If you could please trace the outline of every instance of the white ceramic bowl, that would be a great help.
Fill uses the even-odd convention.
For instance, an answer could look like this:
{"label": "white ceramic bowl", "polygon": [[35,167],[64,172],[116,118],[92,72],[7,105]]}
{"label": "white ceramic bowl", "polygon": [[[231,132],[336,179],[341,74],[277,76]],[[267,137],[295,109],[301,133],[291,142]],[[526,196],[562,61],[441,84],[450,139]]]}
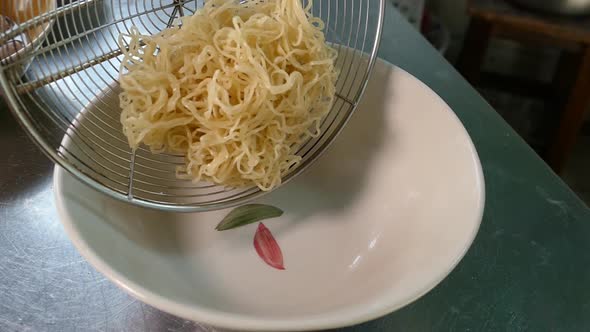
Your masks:
{"label": "white ceramic bowl", "polygon": [[215,226],[228,211],[220,211],[197,214],[176,214],[139,208],[109,198],[84,186],[61,169],[56,167],[54,181],[57,208],[66,231],[79,251],[93,266],[126,291],[144,302],[175,315],[220,327],[238,330],[261,331],[313,330],[351,325],[380,317],[412,302],[436,286],[455,266],[467,251],[477,232],[484,208],[484,182],[478,156],[467,133],[456,116],[434,92],[409,74],[379,60],[361,105],[341,135],[330,149],[308,172],[261,200],[285,210],[283,217],[264,221],[281,247],[286,270],[276,270],[267,265],[257,256],[253,243],[256,224],[225,232],[214,231]]}

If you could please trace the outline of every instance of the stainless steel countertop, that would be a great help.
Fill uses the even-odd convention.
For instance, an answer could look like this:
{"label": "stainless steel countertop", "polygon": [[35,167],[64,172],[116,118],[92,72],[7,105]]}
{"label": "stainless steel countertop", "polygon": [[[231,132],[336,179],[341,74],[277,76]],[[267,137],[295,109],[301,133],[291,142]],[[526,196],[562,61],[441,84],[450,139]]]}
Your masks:
{"label": "stainless steel countertop", "polygon": [[66,236],[57,216],[52,191],[52,177],[53,165],[28,138],[9,113],[5,104],[0,101],[0,151],[4,152],[0,164],[0,331],[197,331],[210,332],[215,330],[159,311],[129,296],[93,269],[77,252]]}
{"label": "stainless steel countertop", "polygon": [[[54,202],[52,183],[53,165],[29,139],[10,113],[6,104],[0,96],[0,150],[5,154],[0,159],[0,332],[15,331],[171,331],[217,332],[221,330],[182,319],[160,311],[129,296],[92,268],[77,252],[68,239],[58,218]],[[71,48],[60,56],[60,62],[55,66],[63,66],[86,56],[81,47],[96,49],[100,52],[111,47],[106,40],[97,38]],[[55,29],[70,30],[64,26],[74,23],[75,17],[70,20],[57,20]],[[113,11],[97,5],[97,18],[106,19],[106,12]],[[63,109],[56,106],[56,112],[77,114],[78,109]],[[109,75],[117,75],[114,65]],[[109,7],[109,2],[96,2]],[[76,91],[76,93],[92,93],[92,91]],[[63,105],[52,100],[54,105]],[[68,77],[72,80],[81,78]]]}
{"label": "stainless steel countertop", "polygon": [[[451,106],[471,135],[481,159],[486,179],[486,211],[477,239],[459,266],[433,291],[399,311],[372,322],[342,330],[349,332],[434,331],[590,331],[590,288],[586,287],[590,279],[590,211],[541,160],[461,76],[389,6],[387,10],[380,56],[412,73],[435,91]],[[28,139],[13,119],[5,105],[0,101],[0,261],[0,332],[17,331],[203,331],[212,332],[217,330],[161,312],[128,296],[92,268],[76,251],[66,236],[57,216],[52,191],[52,165]]]}

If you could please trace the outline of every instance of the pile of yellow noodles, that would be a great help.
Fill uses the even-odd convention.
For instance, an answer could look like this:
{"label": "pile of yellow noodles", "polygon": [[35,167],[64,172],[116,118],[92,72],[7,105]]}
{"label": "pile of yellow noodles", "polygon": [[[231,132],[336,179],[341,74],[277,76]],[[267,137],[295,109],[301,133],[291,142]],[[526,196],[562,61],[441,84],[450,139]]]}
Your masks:
{"label": "pile of yellow noodles", "polygon": [[228,186],[257,186],[263,190],[270,190],[281,183],[281,174],[301,160],[294,150],[308,139],[318,135],[320,122],[329,111],[335,95],[336,71],[334,65],[337,53],[326,44],[323,31],[324,22],[310,14],[311,0],[305,9],[299,0],[283,0],[247,1],[241,4],[230,0],[210,0],[192,16],[183,18],[181,27],[172,27],[152,36],[142,35],[134,28],[129,35],[120,35],[119,43],[124,55],[120,79],[122,90],[120,97],[122,127],[133,150],[143,143],[154,152],[180,152],[186,156],[186,164],[177,171],[178,177],[187,177],[196,181],[208,181]]}

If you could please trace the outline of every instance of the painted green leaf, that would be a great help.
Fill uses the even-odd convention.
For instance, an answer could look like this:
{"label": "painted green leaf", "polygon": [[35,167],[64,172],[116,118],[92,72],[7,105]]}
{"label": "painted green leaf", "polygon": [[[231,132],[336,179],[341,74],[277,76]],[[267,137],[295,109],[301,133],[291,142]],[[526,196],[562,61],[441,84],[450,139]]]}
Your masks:
{"label": "painted green leaf", "polygon": [[282,210],[273,206],[261,204],[248,204],[234,209],[217,225],[216,230],[221,231],[229,230],[266,219],[278,217],[284,214]]}

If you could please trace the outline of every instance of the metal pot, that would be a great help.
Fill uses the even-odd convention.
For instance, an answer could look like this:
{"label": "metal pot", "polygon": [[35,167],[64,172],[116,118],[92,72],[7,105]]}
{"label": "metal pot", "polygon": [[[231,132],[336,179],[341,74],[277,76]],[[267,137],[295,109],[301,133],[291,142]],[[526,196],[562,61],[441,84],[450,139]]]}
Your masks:
{"label": "metal pot", "polygon": [[548,12],[559,14],[574,15],[579,15],[590,14],[590,0],[513,0],[514,2],[526,7],[534,9],[542,10]]}

